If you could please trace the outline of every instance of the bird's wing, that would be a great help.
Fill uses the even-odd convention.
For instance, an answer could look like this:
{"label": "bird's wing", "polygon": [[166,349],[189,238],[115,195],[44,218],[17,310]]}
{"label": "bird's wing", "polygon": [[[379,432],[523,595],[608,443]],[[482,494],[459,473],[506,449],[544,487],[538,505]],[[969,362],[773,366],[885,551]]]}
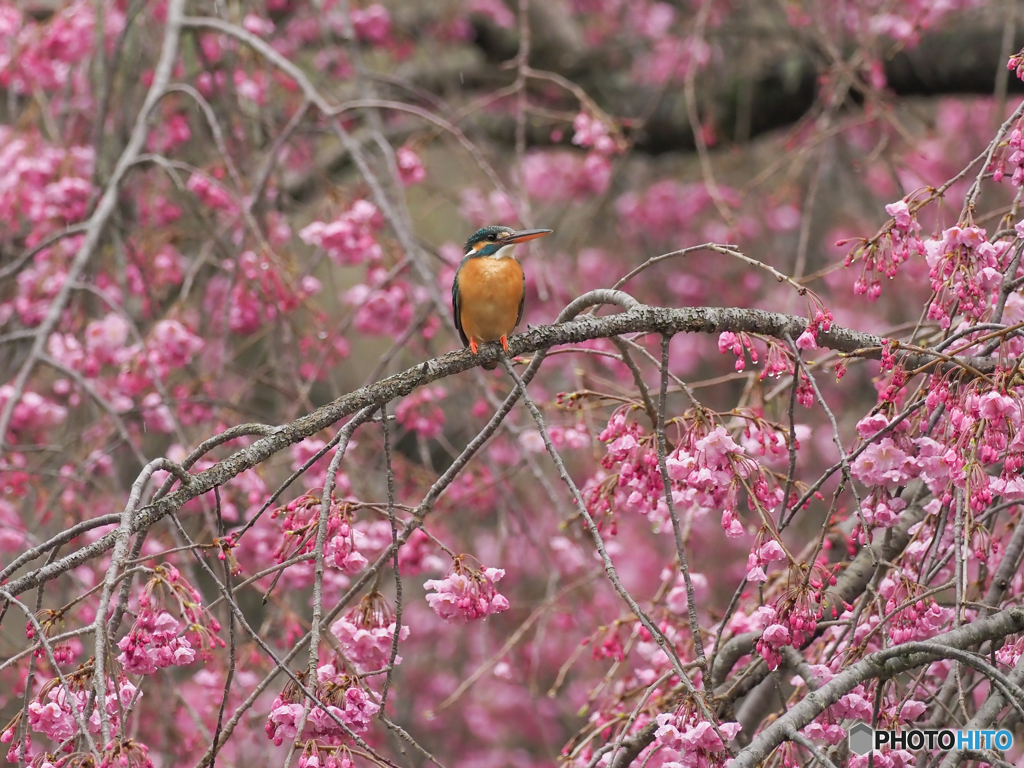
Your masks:
{"label": "bird's wing", "polygon": [[515,327],[518,327],[523,317],[525,307],[526,287],[525,272],[523,272],[522,287],[522,294],[519,305],[517,318]]}
{"label": "bird's wing", "polygon": [[[459,281],[459,271],[461,271],[462,263],[458,269],[454,277],[452,288],[452,297],[453,319],[461,340],[464,346],[469,346],[469,341],[462,327],[461,320],[460,302]],[[464,258],[462,264],[466,263]],[[523,313],[521,308],[520,315]]]}

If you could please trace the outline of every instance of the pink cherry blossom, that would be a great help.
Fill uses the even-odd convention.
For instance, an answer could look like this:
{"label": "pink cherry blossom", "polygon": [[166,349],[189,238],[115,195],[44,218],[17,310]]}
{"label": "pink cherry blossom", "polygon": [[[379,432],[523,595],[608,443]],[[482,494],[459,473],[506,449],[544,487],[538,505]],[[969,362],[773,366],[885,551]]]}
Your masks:
{"label": "pink cherry blossom", "polygon": [[353,8],[350,13],[353,26],[357,36],[361,40],[377,44],[385,42],[390,34],[391,24],[390,15],[385,7],[379,3],[374,3],[364,8]]}
{"label": "pink cherry blossom", "polygon": [[439,616],[447,621],[461,622],[483,618],[509,609],[509,601],[496,590],[495,583],[505,576],[505,570],[494,568],[477,568],[469,564],[465,558],[461,556],[456,558],[451,570],[446,578],[439,580],[429,580],[424,583],[424,588],[435,592],[426,596],[430,606]]}
{"label": "pink cherry blossom", "polygon": [[376,206],[366,200],[358,200],[347,211],[330,223],[315,221],[300,231],[298,236],[306,243],[322,247],[334,261],[340,265],[359,264],[367,261],[376,263],[381,257],[382,252],[374,237],[374,231],[380,228],[381,221]]}

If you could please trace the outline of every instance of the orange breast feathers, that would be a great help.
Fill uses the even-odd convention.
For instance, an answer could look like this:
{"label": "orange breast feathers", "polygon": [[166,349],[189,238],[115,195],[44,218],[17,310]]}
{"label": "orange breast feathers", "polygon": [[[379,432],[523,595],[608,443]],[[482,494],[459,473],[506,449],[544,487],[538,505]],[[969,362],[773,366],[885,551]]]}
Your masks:
{"label": "orange breast feathers", "polygon": [[513,258],[476,257],[467,260],[460,270],[459,281],[460,320],[465,335],[478,343],[496,341],[512,333],[518,322],[519,310],[524,294],[524,274],[521,265]]}

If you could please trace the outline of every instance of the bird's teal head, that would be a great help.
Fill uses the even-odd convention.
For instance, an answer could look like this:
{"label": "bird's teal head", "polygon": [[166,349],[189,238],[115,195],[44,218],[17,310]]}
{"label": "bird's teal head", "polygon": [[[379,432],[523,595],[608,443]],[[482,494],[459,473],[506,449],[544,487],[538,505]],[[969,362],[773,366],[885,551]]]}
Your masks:
{"label": "bird's teal head", "polygon": [[541,237],[551,233],[551,229],[536,229],[516,231],[507,226],[491,225],[480,229],[468,239],[464,251],[466,257],[481,257],[504,258],[511,257],[512,246],[516,244]]}

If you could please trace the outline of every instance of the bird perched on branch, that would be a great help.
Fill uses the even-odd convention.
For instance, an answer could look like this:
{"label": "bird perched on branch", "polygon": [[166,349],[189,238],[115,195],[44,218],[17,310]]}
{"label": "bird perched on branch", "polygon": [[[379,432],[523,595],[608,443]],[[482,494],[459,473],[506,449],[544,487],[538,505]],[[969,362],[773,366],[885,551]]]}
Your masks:
{"label": "bird perched on branch", "polygon": [[[482,228],[469,238],[464,249],[464,256],[454,278],[452,289],[452,300],[454,320],[464,346],[469,346],[476,355],[480,343],[500,341],[504,350],[508,351],[507,339],[522,319],[525,302],[525,274],[512,252],[515,245],[550,234],[551,229],[536,229],[517,231],[505,226],[492,225]],[[492,370],[498,365],[496,361],[482,365],[485,369]]]}

